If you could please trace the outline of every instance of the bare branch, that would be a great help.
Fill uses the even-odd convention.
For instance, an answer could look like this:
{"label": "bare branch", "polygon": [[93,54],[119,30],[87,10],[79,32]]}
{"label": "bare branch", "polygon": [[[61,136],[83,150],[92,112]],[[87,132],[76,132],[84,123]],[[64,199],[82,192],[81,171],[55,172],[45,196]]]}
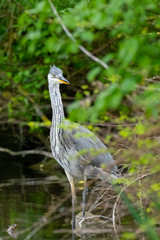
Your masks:
{"label": "bare branch", "polygon": [[[76,40],[68,29],[63,22],[56,9],[53,3],[49,0],[48,1],[51,7],[53,12],[59,21],[59,22],[62,27],[64,31],[70,39],[74,42],[76,42]],[[104,62],[95,56],[91,53],[85,48],[81,45],[78,45],[79,49],[89,57],[96,62],[97,62],[103,67],[106,69],[108,69],[109,66]]]}
{"label": "bare branch", "polygon": [[146,79],[144,79],[148,82],[151,82],[160,84],[160,80],[159,82],[160,78],[160,76],[154,76],[154,77]]}
{"label": "bare branch", "polygon": [[138,124],[136,123],[131,123],[121,124],[117,124],[103,123],[96,123],[82,122],[82,124],[90,125],[94,126],[103,127],[116,127],[114,128],[118,127],[122,127],[135,126]]}
{"label": "bare branch", "polygon": [[149,90],[156,91],[160,91],[160,88],[152,88],[152,89],[148,87],[150,86],[147,86],[137,85],[137,88],[143,90]]}
{"label": "bare branch", "polygon": [[33,149],[33,150],[16,151],[12,151],[12,150],[6,148],[0,147],[0,152],[4,152],[9,154],[13,156],[22,155],[23,157],[29,154],[43,155],[49,157],[49,158],[53,158],[53,157],[52,153],[46,151]]}

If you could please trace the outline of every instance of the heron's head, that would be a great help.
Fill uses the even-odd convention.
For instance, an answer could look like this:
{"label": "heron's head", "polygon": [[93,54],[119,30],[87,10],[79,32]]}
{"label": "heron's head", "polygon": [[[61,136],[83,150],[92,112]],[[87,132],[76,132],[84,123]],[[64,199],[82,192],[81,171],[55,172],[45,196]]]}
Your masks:
{"label": "heron's head", "polygon": [[63,77],[63,73],[62,70],[56,67],[55,66],[54,64],[53,66],[51,66],[48,76],[48,81],[51,83],[56,83],[54,84],[58,83],[69,84],[69,81]]}

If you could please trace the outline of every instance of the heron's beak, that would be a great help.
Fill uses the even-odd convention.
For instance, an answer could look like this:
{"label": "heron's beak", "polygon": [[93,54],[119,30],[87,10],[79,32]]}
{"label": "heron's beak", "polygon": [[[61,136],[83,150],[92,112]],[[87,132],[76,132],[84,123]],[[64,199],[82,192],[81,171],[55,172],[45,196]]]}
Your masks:
{"label": "heron's beak", "polygon": [[70,82],[62,76],[61,76],[58,78],[60,83],[69,84],[70,84]]}

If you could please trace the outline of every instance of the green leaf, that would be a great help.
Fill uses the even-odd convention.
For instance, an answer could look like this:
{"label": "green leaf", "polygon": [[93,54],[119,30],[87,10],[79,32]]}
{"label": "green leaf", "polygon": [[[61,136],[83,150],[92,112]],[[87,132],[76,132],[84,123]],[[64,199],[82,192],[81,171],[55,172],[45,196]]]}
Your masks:
{"label": "green leaf", "polygon": [[143,125],[145,124],[142,124],[140,121],[135,127],[135,133],[139,135],[141,135],[145,133],[146,129],[147,128]]}
{"label": "green leaf", "polygon": [[49,52],[53,52],[55,47],[54,45],[55,43],[55,38],[53,37],[49,37],[48,39],[47,37],[45,44],[46,48]]}
{"label": "green leaf", "polygon": [[41,33],[38,29],[37,31],[30,31],[26,36],[27,39],[32,40],[39,39],[41,35]]}
{"label": "green leaf", "polygon": [[32,14],[39,13],[44,11],[45,3],[45,1],[42,1],[37,3],[35,8],[29,10],[29,13]]}
{"label": "green leaf", "polygon": [[120,46],[119,56],[119,60],[122,62],[122,66],[124,67],[128,65],[129,64],[133,64],[135,58],[138,51],[139,45],[139,43],[137,39],[135,38],[129,38],[131,39],[127,39],[122,42]]}
{"label": "green leaf", "polygon": [[127,78],[124,80],[123,81],[121,84],[121,87],[120,87],[123,93],[127,93],[134,90],[136,87],[136,82],[135,78],[130,77],[128,78]]}
{"label": "green leaf", "polygon": [[70,14],[66,14],[68,15],[64,15],[63,20],[66,26],[71,29],[73,30],[76,26],[76,22],[74,16]]}
{"label": "green leaf", "polygon": [[101,71],[101,67],[97,66],[99,67],[95,67],[90,70],[87,75],[87,78],[89,82],[92,82],[100,72]]}
{"label": "green leaf", "polygon": [[94,39],[94,33],[93,33],[90,31],[85,31],[83,30],[80,36],[82,40],[89,42],[92,42]]}

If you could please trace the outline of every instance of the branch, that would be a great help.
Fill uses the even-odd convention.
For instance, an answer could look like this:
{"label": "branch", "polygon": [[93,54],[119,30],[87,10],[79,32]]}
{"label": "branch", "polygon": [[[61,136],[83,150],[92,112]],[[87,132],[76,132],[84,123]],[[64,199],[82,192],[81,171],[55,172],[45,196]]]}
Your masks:
{"label": "branch", "polygon": [[[62,27],[64,31],[70,39],[74,42],[76,42],[76,40],[68,29],[63,22],[56,9],[54,5],[51,1],[52,0],[48,0],[49,3],[51,7],[53,12],[59,21],[59,22]],[[91,53],[85,48],[81,45],[78,45],[79,49],[89,57],[96,62],[97,62],[103,67],[106,69],[108,69],[109,66],[104,62],[95,56]]]}
{"label": "branch", "polygon": [[160,76],[154,76],[154,77],[146,79],[144,79],[148,82],[152,82],[155,83],[160,84],[160,80],[159,82],[160,78]]}
{"label": "branch", "polygon": [[33,149],[34,150],[29,150],[17,151],[13,151],[9,149],[1,147],[0,148],[0,152],[4,152],[9,154],[13,156],[22,155],[23,157],[29,154],[43,155],[49,157],[49,158],[53,158],[53,157],[52,153],[46,151]]}
{"label": "branch", "polygon": [[116,128],[121,127],[135,126],[138,124],[136,123],[130,123],[120,124],[116,124],[112,123],[114,124],[106,123],[96,123],[82,122],[82,124],[90,125],[94,126],[103,127],[112,127],[110,128],[115,127],[115,128],[118,127]]}

